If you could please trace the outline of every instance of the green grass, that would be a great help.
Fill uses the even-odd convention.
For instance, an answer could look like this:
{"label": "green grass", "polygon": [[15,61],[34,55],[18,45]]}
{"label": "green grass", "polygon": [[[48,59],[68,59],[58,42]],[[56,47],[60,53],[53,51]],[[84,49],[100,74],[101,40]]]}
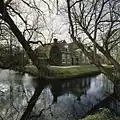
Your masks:
{"label": "green grass", "polygon": [[[64,66],[50,67],[51,70],[55,73],[54,76],[65,76],[63,77],[67,76],[65,77],[70,76],[79,75],[89,73],[98,72],[99,71],[98,68],[93,65],[82,65],[80,66],[70,66],[66,67]],[[38,75],[38,71],[36,67],[34,66],[26,66],[24,72],[30,73],[32,75]]]}
{"label": "green grass", "polygon": [[92,115],[88,115],[88,116],[82,119],[83,120],[120,120],[120,117],[116,116],[112,113],[111,113],[109,109],[107,109],[103,108],[105,109],[101,108],[98,112]]}
{"label": "green grass", "polygon": [[[91,65],[87,65],[73,66],[57,66],[51,67],[50,65],[50,68],[54,74],[54,76],[58,76],[59,78],[59,76],[64,77],[72,76],[79,75],[87,74],[92,73],[90,74],[94,73],[99,72],[99,69],[94,65],[89,64]],[[24,68],[23,72],[26,72],[34,76],[38,75],[38,71],[36,67],[32,65],[30,66],[25,66],[25,70]],[[106,66],[105,66],[108,72],[110,72],[111,75],[111,73],[112,67],[108,65]]]}
{"label": "green grass", "polygon": [[66,68],[64,67],[57,67],[51,68],[54,72],[55,70],[56,76],[71,76],[84,74],[89,73],[98,72],[99,71],[98,68],[93,65],[82,65],[80,66],[79,66],[75,67],[77,66],[73,67],[75,66]]}

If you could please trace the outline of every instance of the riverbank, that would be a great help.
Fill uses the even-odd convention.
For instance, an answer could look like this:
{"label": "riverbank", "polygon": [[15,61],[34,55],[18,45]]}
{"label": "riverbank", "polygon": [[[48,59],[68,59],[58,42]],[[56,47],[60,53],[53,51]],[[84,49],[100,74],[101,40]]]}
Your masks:
{"label": "riverbank", "polygon": [[[54,74],[51,76],[49,77],[64,78],[73,78],[77,77],[88,76],[95,75],[100,73],[100,71],[96,66],[92,65],[83,65],[79,66],[51,66],[48,68],[52,70],[50,71],[53,71]],[[31,75],[35,76],[39,75],[37,68],[34,66],[25,66],[23,73],[24,72],[29,73]]]}
{"label": "riverbank", "polygon": [[[64,79],[62,80],[68,79],[72,79],[82,77],[89,76],[93,76],[101,73],[100,70],[94,65],[90,64],[88,65],[72,66],[49,66],[49,70],[50,68],[53,74],[49,76],[46,76],[53,79]],[[31,65],[27,66],[19,68],[19,67],[10,68],[2,67],[4,66],[0,67],[0,68],[5,69],[10,69],[16,71],[22,72],[23,73],[27,73],[33,76],[39,76],[39,73],[37,69],[34,65],[29,66]],[[110,65],[105,65],[106,69],[110,71],[112,70],[112,66]]]}

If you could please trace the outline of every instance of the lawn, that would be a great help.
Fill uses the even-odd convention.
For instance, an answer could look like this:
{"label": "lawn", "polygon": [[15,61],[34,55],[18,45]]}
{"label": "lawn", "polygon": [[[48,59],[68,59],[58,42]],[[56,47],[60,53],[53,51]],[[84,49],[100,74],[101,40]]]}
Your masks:
{"label": "lawn", "polygon": [[59,76],[68,76],[81,75],[91,73],[99,72],[98,68],[93,65],[82,65],[80,66],[68,66],[64,67],[66,66],[60,67],[62,66],[58,67],[51,67],[52,70],[55,71],[56,74],[54,75]]}

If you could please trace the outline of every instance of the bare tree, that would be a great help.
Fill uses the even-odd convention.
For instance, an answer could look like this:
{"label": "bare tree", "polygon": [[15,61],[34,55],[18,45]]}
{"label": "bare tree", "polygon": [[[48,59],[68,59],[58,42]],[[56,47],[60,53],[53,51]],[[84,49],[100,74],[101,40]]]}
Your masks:
{"label": "bare tree", "polygon": [[[34,41],[33,37],[37,35],[43,36],[42,31],[41,33],[41,28],[42,28],[46,27],[44,25],[45,20],[43,11],[38,7],[35,0],[31,1],[20,0],[20,1],[7,0],[6,3],[4,0],[0,0],[0,17],[1,21],[0,23],[6,25],[13,33],[26,52],[33,63],[38,69],[40,74],[40,76],[44,76],[49,74],[50,72],[51,71],[47,68],[49,67],[41,63],[37,55],[34,50],[32,50],[30,43],[42,43],[42,41],[40,40]],[[48,84],[48,80],[43,79],[45,78],[43,77],[40,77],[41,82],[39,82],[39,84],[35,89],[35,90],[34,94],[30,100],[26,109],[21,118],[21,120],[26,120],[29,116],[40,94],[45,85]],[[48,3],[43,0],[42,2],[47,5],[50,10]],[[21,5],[24,9],[21,10]],[[15,22],[15,17],[18,20],[16,21]],[[30,14],[33,14],[33,20],[32,17],[31,17],[32,15]],[[25,13],[29,12],[28,13],[28,14]],[[20,23],[15,23],[18,22]]]}
{"label": "bare tree", "polygon": [[[42,41],[38,39],[38,41],[35,37],[38,35],[37,39],[38,38],[40,38],[44,36],[40,30],[45,27],[45,20],[43,11],[35,4],[37,4],[36,1],[30,2],[32,1],[27,2],[23,0],[19,1],[15,1],[9,0],[5,2],[2,0],[0,2],[0,19],[2,19],[2,23],[6,24],[11,30],[14,34],[25,50],[35,66],[39,69],[41,75],[43,76],[47,73],[49,73],[48,67],[41,64],[40,65],[40,60],[39,60],[37,55],[36,54],[32,49],[30,44],[42,43]],[[26,7],[26,9],[21,10],[20,7],[21,6]],[[16,18],[17,20],[16,22],[15,20]],[[14,18],[14,21],[13,19],[11,18]],[[46,2],[45,4],[47,4]],[[34,12],[31,12],[32,11]]]}
{"label": "bare tree", "polygon": [[[92,63],[96,65],[101,71],[103,73],[110,79],[114,82],[115,86],[115,89],[116,96],[119,100],[120,98],[120,65],[118,61],[112,56],[111,51],[119,44],[120,40],[120,15],[118,14],[120,10],[119,8],[120,2],[119,0],[113,0],[115,1],[109,0],[79,0],[73,1],[67,0],[68,15],[70,26],[70,34],[73,40],[79,47],[89,59],[91,62]],[[112,71],[108,71],[102,64],[100,60],[99,54],[103,54],[106,58],[114,67],[114,72]],[[91,45],[83,44],[85,43],[86,41],[86,43],[91,42]],[[82,36],[84,36],[85,39],[78,39]]]}

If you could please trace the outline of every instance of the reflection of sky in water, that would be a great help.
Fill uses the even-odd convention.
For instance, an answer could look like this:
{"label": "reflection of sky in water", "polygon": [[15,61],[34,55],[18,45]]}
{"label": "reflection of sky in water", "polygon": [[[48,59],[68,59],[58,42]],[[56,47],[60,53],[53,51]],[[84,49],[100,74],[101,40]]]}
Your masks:
{"label": "reflection of sky in water", "polygon": [[98,96],[96,95],[100,96],[105,94],[106,92],[106,94],[110,92],[112,93],[113,91],[113,84],[112,86],[111,81],[107,80],[107,78],[102,74],[101,74],[96,77],[91,79],[91,82],[89,90],[87,92],[88,95],[93,95]]}
{"label": "reflection of sky in water", "polygon": [[[107,79],[104,75],[101,74],[97,76],[96,77],[80,79],[79,81],[81,80],[84,82],[80,83],[83,87],[78,86],[78,82],[74,88],[75,89],[71,88],[71,90],[69,87],[70,83],[66,84],[67,89],[65,89],[66,93],[62,94],[64,95],[58,96],[58,99],[56,104],[52,105],[53,116],[58,120],[61,119],[66,120],[68,117],[68,115],[72,116],[68,119],[71,120],[75,119],[78,116],[82,116],[95,105],[101,101],[108,96],[109,96],[109,94],[113,92],[113,85],[110,80],[109,82]],[[49,89],[45,89],[43,93],[45,92],[45,90],[49,93],[47,94],[51,94]],[[87,86],[87,90],[84,86],[87,84],[89,84],[89,86]],[[77,96],[73,93],[77,91]],[[83,92],[81,96],[81,91],[84,91],[84,94]],[[49,112],[47,111],[44,113],[46,114]],[[53,100],[51,99],[49,97],[49,100]],[[45,99],[48,99],[48,98],[45,97]],[[53,118],[49,119],[52,120],[53,120]],[[65,85],[63,85],[64,87],[65,88]],[[69,91],[67,91],[68,88]],[[46,116],[45,119],[47,119]],[[90,85],[89,83],[90,80]],[[79,95],[78,93],[79,91]],[[75,91],[72,91],[73,90]]]}
{"label": "reflection of sky in water", "polygon": [[[29,100],[28,96],[25,95],[24,91],[25,89],[29,89],[29,92],[26,93],[31,93],[30,98],[32,94],[30,90],[32,89],[30,82],[29,82],[25,82],[30,80],[33,78],[27,75],[29,74],[25,74],[25,75],[19,73],[12,70],[1,70],[0,68],[0,115],[4,116],[3,117],[3,118],[12,120],[12,116],[16,114],[17,116],[18,111],[21,111],[27,103],[27,100]],[[11,114],[14,114],[10,116],[9,116],[11,112]],[[29,85],[27,84],[29,83]]]}
{"label": "reflection of sky in water", "polygon": [[[68,120],[73,120],[76,118],[75,117],[84,115],[87,111],[88,110],[92,108],[92,106],[93,106],[98,103],[102,100],[107,96],[108,96],[108,93],[113,92],[113,86],[111,83],[111,81],[108,81],[106,77],[104,75],[100,74],[100,75],[91,78],[89,77],[85,78],[81,78],[77,80],[69,81],[60,85],[62,86],[60,90],[61,95],[58,95],[57,103],[53,104],[51,107],[51,111],[53,115],[53,117],[51,117],[50,110],[46,110],[44,113],[44,119],[47,120],[49,117],[49,120],[55,120],[53,119],[60,120],[65,120],[70,119]],[[14,87],[13,88],[13,92],[14,106],[19,110],[24,110],[24,106],[25,106],[32,95],[34,91],[34,89],[31,83],[32,77],[31,77],[27,74],[21,75],[23,74],[18,74],[17,72],[6,70],[0,70],[0,89],[1,91],[6,93],[4,96],[4,100],[5,104],[2,110],[5,111],[6,106],[9,107],[10,97],[9,92],[10,94],[10,86]],[[39,112],[40,109],[41,111],[41,108],[48,108],[51,103],[52,103],[53,97],[49,86],[44,89],[43,90],[36,104],[34,111]],[[0,104],[2,104],[2,101],[0,101]],[[0,92],[0,94],[4,94],[2,93]]]}

